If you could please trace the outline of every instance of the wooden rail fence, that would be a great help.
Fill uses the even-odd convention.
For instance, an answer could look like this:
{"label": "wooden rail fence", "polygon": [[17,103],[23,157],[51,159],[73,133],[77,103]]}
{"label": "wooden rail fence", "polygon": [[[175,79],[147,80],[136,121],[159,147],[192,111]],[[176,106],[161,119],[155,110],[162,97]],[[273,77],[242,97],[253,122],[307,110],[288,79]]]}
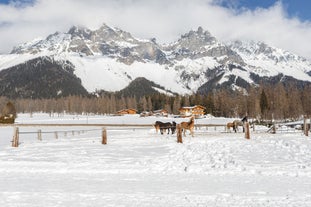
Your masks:
{"label": "wooden rail fence", "polygon": [[[86,131],[102,131],[101,136],[102,138],[101,143],[106,146],[107,142],[107,127],[112,128],[118,127],[133,128],[135,129],[140,128],[151,128],[154,126],[151,124],[20,124],[8,124],[0,125],[0,127],[6,126],[10,126],[14,127],[14,133],[12,143],[12,147],[18,147],[20,134],[32,134],[37,133],[38,140],[42,141],[42,134],[50,133],[54,134],[55,139],[58,139],[59,133],[63,132],[66,138],[68,132],[71,132],[73,136],[77,133],[79,134]],[[44,132],[40,129],[36,132],[20,132],[19,127],[32,127],[36,128],[51,127],[89,127],[89,128],[93,127],[97,127],[100,129],[84,130],[66,130],[62,131],[60,130],[56,130],[48,132]],[[196,129],[204,127],[208,130],[210,128],[214,128],[215,132],[218,127],[224,127],[224,131],[226,131],[226,125],[222,124],[195,124]],[[183,143],[181,129],[178,123],[176,132],[177,138],[177,143]],[[249,125],[248,122],[246,126],[245,137],[246,139],[250,139],[250,134]]]}
{"label": "wooden rail fence", "polygon": [[[18,123],[14,124],[0,124],[0,128],[3,127],[13,127],[14,131],[12,143],[12,147],[18,147],[19,143],[20,134],[32,134],[37,133],[38,140],[42,140],[42,134],[47,133],[54,133],[55,140],[59,138],[59,133],[63,132],[66,138],[68,132],[71,132],[73,136],[76,133],[80,134],[81,132],[90,131],[102,131],[101,136],[102,138],[101,143],[106,146],[107,142],[107,128],[117,128],[121,127],[137,129],[144,128],[153,128],[153,124],[27,124]],[[98,127],[98,129],[86,130],[58,130],[50,132],[44,132],[40,129],[36,132],[20,132],[19,127],[32,127],[36,128],[51,127],[90,127],[88,128],[94,127]],[[211,128],[215,130],[220,127],[224,127],[224,131],[226,131],[226,124],[195,124],[195,129],[201,128],[205,127],[207,131]],[[176,130],[177,140],[178,143],[183,143],[181,129],[178,123]],[[308,124],[305,117],[304,126],[304,133],[307,137],[310,129],[310,123]],[[245,126],[246,130],[245,131],[245,138],[250,140],[250,127],[248,122]],[[253,125],[253,131],[255,131],[255,125]]]}
{"label": "wooden rail fence", "polygon": [[[95,130],[97,131],[101,130],[102,134],[102,139],[101,143],[105,145],[106,143],[107,145],[107,127],[112,128],[118,127],[135,128],[133,129],[140,128],[153,128],[153,124],[26,124],[18,123],[14,124],[1,124],[0,127],[13,127],[14,129],[14,133],[12,143],[12,147],[18,147],[20,134],[37,134],[38,140],[42,141],[42,134],[53,133],[56,140],[59,136],[60,135],[58,134],[63,132],[65,137],[66,137],[68,132],[71,132],[73,136],[77,133],[80,134],[81,130],[57,130],[52,131],[48,132],[42,132],[42,129],[38,129],[38,131],[36,132],[22,132],[18,129],[20,128],[29,127],[39,128],[50,127],[98,127],[100,128]],[[196,130],[197,128],[206,127],[206,131],[207,129],[212,127],[216,130],[217,127],[226,127],[225,125],[221,124],[196,124],[195,126]],[[182,143],[182,138],[181,129],[180,129],[178,130],[177,131],[177,141],[178,143]],[[93,130],[82,130],[82,131],[82,132],[89,131],[95,131]]]}

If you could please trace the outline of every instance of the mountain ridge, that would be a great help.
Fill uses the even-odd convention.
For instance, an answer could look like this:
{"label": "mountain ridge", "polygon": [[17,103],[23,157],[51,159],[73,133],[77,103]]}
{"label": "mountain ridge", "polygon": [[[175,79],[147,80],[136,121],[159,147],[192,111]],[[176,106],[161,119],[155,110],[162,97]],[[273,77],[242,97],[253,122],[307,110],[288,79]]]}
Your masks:
{"label": "mountain ridge", "polygon": [[66,62],[72,65],[74,75],[81,80],[81,85],[90,93],[99,90],[115,92],[124,89],[135,79],[142,77],[161,86],[164,90],[180,94],[189,94],[199,92],[207,93],[215,88],[224,87],[233,90],[238,90],[257,85],[262,81],[281,75],[292,78],[296,81],[305,84],[311,83],[311,64],[304,58],[278,48],[273,47],[261,42],[247,42],[242,40],[228,43],[223,43],[219,41],[207,31],[200,27],[196,30],[192,30],[182,36],[175,42],[163,45],[157,43],[155,39],[143,40],[134,37],[128,32],[103,24],[99,29],[93,30],[83,27],[72,26],[66,33],[56,32],[43,39],[25,43],[15,47],[10,54],[0,56],[0,70],[11,68],[21,63],[25,63],[35,58],[46,57],[52,57],[63,69]]}

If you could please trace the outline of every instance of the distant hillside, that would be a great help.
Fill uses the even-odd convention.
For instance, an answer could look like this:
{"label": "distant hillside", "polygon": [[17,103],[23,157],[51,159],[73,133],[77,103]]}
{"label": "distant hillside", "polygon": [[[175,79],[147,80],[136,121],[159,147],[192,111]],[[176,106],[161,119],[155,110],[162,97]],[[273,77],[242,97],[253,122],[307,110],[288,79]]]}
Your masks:
{"label": "distant hillside", "polygon": [[134,97],[139,98],[143,96],[146,96],[160,93],[170,95],[174,95],[174,93],[170,91],[165,90],[165,89],[157,84],[153,83],[155,82],[150,81],[143,77],[139,77],[132,81],[128,86],[121,90],[113,93],[114,92],[101,91],[97,92],[101,95],[105,95],[112,94],[112,93],[118,97]]}
{"label": "distant hillside", "polygon": [[66,62],[61,63],[54,60],[48,57],[44,57],[42,58],[36,58],[29,61],[25,63],[14,66],[5,70],[0,71],[0,95],[4,95],[11,98],[51,98],[67,96],[72,95],[81,95],[85,96],[89,94],[81,84],[81,80],[73,74],[73,67],[70,63]]}

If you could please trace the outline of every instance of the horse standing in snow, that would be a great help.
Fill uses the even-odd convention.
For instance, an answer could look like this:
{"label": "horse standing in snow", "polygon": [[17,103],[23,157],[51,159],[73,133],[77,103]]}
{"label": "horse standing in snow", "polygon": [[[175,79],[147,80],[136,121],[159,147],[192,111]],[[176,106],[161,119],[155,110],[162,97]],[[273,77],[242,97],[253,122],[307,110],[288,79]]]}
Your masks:
{"label": "horse standing in snow", "polygon": [[244,126],[245,122],[248,122],[247,116],[244,117],[240,120],[234,120],[233,123],[235,125],[234,130],[236,133],[238,130],[238,126],[242,126],[243,128],[243,132],[245,132],[245,130]]}
{"label": "horse standing in snow", "polygon": [[173,120],[171,130],[172,134],[174,134],[176,130],[176,122],[174,121]]}
{"label": "horse standing in snow", "polygon": [[181,128],[183,131],[183,135],[186,136],[185,132],[187,131],[185,130],[189,130],[191,135],[192,135],[193,138],[194,134],[194,117],[191,117],[189,121],[187,122],[181,122],[180,124]]}
{"label": "horse standing in snow", "polygon": [[233,122],[229,122],[229,124],[228,122],[226,126],[227,128],[227,132],[228,132],[232,131],[229,129],[232,127],[235,132],[236,132],[235,124]]}
{"label": "horse standing in snow", "polygon": [[[157,133],[158,133],[159,129],[161,134],[163,134],[167,129],[168,131],[167,135],[168,134],[170,133],[170,129],[173,135],[176,129],[176,124],[175,122],[172,123],[168,122],[164,123],[160,121],[156,121],[154,125],[155,128]],[[175,125],[173,124],[175,123]]]}

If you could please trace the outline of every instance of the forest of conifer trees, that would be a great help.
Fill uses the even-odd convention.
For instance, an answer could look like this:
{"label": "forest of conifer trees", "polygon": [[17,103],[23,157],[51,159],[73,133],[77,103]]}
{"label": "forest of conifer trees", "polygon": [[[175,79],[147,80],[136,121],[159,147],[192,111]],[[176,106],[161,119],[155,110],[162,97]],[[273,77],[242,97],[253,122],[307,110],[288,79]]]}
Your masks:
{"label": "forest of conifer trees", "polygon": [[311,85],[306,86],[302,89],[298,89],[293,86],[289,86],[285,88],[283,84],[269,85],[251,88],[247,91],[237,91],[233,92],[228,90],[220,90],[204,95],[196,94],[184,96],[168,96],[160,93],[139,97],[116,97],[113,93],[97,97],[70,96],[56,99],[20,99],[10,100],[5,97],[0,97],[0,107],[2,107],[9,101],[13,102],[18,113],[30,113],[34,112],[55,113],[73,113],[80,114],[84,113],[103,114],[114,114],[119,110],[127,108],[132,108],[137,109],[138,113],[145,111],[152,111],[160,109],[166,109],[172,114],[179,114],[178,109],[183,106],[201,105],[206,107],[206,114],[211,114],[215,116],[230,117],[242,117],[247,114],[250,118],[265,119],[275,119],[282,120],[289,119],[294,120],[298,119],[303,115],[311,116]]}

